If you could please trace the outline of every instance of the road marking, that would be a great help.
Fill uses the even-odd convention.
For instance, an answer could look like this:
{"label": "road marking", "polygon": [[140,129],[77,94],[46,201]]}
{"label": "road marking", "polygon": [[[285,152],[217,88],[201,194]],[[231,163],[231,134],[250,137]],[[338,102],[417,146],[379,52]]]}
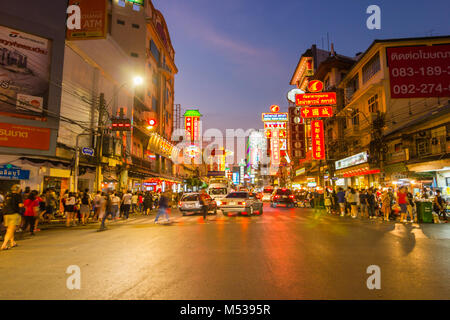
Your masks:
{"label": "road marking", "polygon": [[414,235],[416,239],[428,239],[428,237],[423,233],[422,229],[418,228],[416,228],[411,231]]}

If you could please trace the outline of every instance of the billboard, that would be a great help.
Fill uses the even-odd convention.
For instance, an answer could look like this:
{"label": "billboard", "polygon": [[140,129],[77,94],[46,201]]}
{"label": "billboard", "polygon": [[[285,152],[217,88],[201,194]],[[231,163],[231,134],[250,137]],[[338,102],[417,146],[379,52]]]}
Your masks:
{"label": "billboard", "polygon": [[80,7],[81,15],[81,29],[66,30],[66,40],[78,40],[101,39],[106,38],[107,32],[107,0],[69,0],[69,5],[77,5]]}
{"label": "billboard", "polygon": [[296,97],[296,105],[299,106],[306,106],[329,105],[336,105],[337,101],[336,100],[336,92],[324,92],[320,93],[313,93],[297,94]]}
{"label": "billboard", "polygon": [[321,120],[313,120],[311,121],[312,139],[312,151],[313,159],[318,160],[324,160],[325,158],[325,153],[324,132],[323,121]]}
{"label": "billboard", "polygon": [[368,162],[368,153],[369,152],[365,151],[337,161],[335,163],[335,169],[337,170],[342,169],[353,166]]}
{"label": "billboard", "polygon": [[391,98],[415,98],[438,97],[446,97],[450,96],[450,77],[449,60],[450,44],[441,44],[443,45],[404,47],[390,47],[386,48],[387,60],[389,69]]}
{"label": "billboard", "polygon": [[301,114],[302,118],[315,118],[332,117],[333,115],[333,108],[330,106],[327,106],[323,107],[307,107],[301,108]]}
{"label": "billboard", "polygon": [[288,114],[286,113],[262,113],[262,121],[265,122],[273,122],[288,121]]}
{"label": "billboard", "polygon": [[291,158],[296,159],[304,159],[306,156],[305,126],[300,115],[300,108],[290,107],[289,110],[290,117],[289,118],[289,148]]}
{"label": "billboard", "polygon": [[33,127],[29,126],[5,123],[0,123],[0,147],[23,148],[41,150],[49,150],[50,144],[50,138],[51,130],[47,128]]}
{"label": "billboard", "polygon": [[48,102],[50,69],[51,59],[51,41],[47,39],[0,25],[0,115],[30,119],[41,120],[43,111],[47,109]]}

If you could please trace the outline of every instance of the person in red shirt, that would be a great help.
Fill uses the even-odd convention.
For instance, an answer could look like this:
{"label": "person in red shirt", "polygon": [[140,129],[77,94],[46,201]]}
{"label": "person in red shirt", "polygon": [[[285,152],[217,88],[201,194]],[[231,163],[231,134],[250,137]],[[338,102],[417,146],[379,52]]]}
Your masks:
{"label": "person in red shirt", "polygon": [[24,204],[25,210],[24,217],[25,219],[25,223],[23,229],[25,231],[29,224],[30,230],[30,234],[34,236],[34,232],[36,216],[38,216],[39,208],[39,201],[37,197],[37,191],[33,190],[25,201]]}
{"label": "person in red shirt", "polygon": [[407,222],[407,205],[408,203],[407,194],[404,187],[401,187],[397,193],[397,202],[401,209],[400,221],[403,222]]}

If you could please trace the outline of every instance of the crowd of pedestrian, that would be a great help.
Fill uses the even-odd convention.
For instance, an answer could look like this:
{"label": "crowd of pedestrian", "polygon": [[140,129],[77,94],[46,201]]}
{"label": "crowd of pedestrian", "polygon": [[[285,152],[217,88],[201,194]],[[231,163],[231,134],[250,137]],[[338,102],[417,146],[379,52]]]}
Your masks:
{"label": "crowd of pedestrian", "polygon": [[332,188],[326,187],[322,193],[317,190],[303,191],[296,192],[296,199],[305,206],[316,208],[323,205],[327,213],[343,217],[348,216],[354,219],[358,217],[370,219],[381,219],[385,221],[398,220],[403,223],[412,222],[417,222],[417,214],[416,201],[426,199],[433,196],[433,211],[441,217],[447,223],[447,213],[446,215],[447,203],[441,195],[440,190],[436,190],[434,194],[431,190],[423,189],[420,194],[413,195],[407,186],[400,186],[396,192],[391,188],[374,188],[360,189],[349,187],[345,191],[343,187]]}
{"label": "crowd of pedestrian", "polygon": [[40,231],[38,223],[48,223],[52,220],[64,220],[66,227],[83,226],[91,222],[100,222],[100,230],[106,229],[105,223],[108,218],[114,221],[122,219],[127,220],[131,214],[151,215],[154,209],[159,209],[155,222],[157,222],[160,215],[165,215],[168,220],[167,210],[181,195],[170,192],[132,192],[128,190],[124,192],[113,191],[90,193],[88,189],[81,192],[70,192],[66,190],[61,196],[50,187],[41,193],[28,187],[21,191],[20,185],[15,185],[5,194],[0,193],[0,236],[4,236],[1,250],[7,250],[17,246],[15,239],[15,232],[28,232],[31,236]]}

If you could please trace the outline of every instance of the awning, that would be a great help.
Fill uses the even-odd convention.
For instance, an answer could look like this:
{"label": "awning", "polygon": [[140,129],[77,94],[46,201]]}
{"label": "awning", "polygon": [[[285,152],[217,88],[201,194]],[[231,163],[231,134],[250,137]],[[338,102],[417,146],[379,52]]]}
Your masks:
{"label": "awning", "polygon": [[408,164],[407,166],[410,171],[419,172],[441,171],[446,170],[450,170],[450,159],[442,159],[444,160],[439,160],[427,162],[423,162],[414,164]]}

